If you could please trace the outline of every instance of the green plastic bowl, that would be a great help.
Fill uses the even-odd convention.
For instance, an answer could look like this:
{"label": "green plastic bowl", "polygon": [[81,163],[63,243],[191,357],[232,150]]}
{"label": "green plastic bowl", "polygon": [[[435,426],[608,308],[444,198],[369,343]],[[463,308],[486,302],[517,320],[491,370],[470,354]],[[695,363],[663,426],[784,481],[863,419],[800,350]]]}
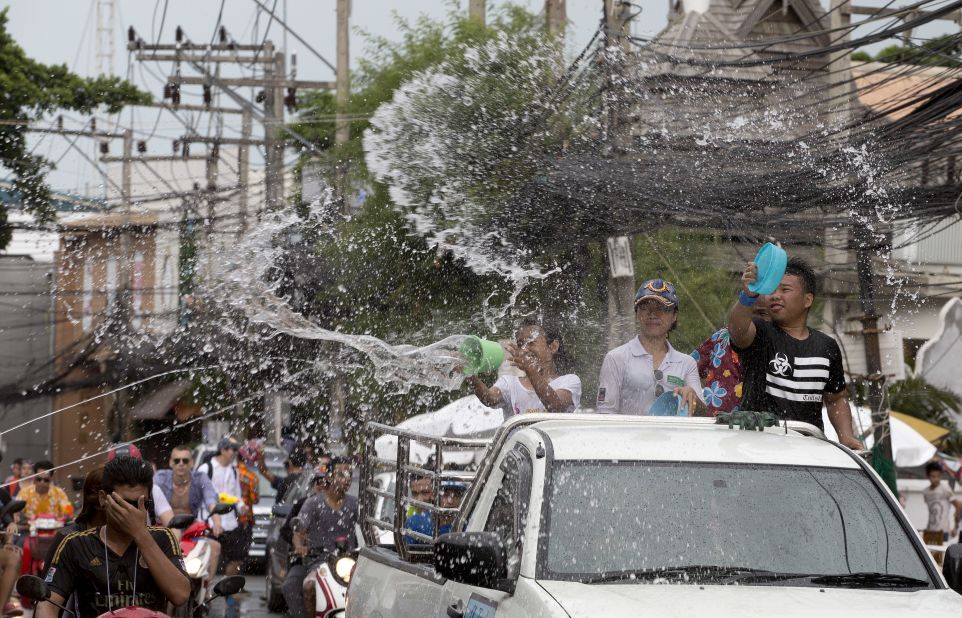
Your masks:
{"label": "green plastic bowl", "polygon": [[500,343],[473,336],[467,336],[458,349],[464,356],[466,361],[463,371],[466,376],[470,376],[495,371],[502,363],[504,359],[504,350]]}

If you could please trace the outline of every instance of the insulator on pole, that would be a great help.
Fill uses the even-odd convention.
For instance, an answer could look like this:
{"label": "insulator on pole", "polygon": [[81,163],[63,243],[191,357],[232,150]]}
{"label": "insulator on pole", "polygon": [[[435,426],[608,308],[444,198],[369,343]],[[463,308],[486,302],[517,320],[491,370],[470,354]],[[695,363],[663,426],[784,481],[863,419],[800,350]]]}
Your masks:
{"label": "insulator on pole", "polygon": [[212,92],[210,84],[203,84],[203,104],[209,106],[212,102]]}
{"label": "insulator on pole", "polygon": [[99,149],[101,154],[106,156],[109,152],[109,142],[105,140],[101,140],[99,144]]}
{"label": "insulator on pole", "polygon": [[147,144],[145,140],[139,140],[137,143],[137,152],[143,154],[147,152]]}
{"label": "insulator on pole", "polygon": [[128,42],[133,44],[136,40],[136,34],[135,30],[133,26],[128,27]]}
{"label": "insulator on pole", "polygon": [[183,27],[177,26],[177,27],[175,31],[175,40],[178,44],[183,42],[184,32],[182,28]]}

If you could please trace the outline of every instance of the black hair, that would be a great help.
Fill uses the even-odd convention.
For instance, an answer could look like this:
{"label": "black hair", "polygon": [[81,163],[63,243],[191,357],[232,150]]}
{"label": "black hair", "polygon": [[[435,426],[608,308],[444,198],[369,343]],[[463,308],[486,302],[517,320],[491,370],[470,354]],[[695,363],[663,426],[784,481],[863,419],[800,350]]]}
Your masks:
{"label": "black hair", "polygon": [[937,471],[941,473],[942,469],[941,465],[937,462],[933,461],[926,464],[925,470],[927,475],[933,471]]}
{"label": "black hair", "polygon": [[802,281],[805,293],[810,293],[817,296],[818,281],[814,269],[803,259],[794,255],[787,262],[785,270],[785,275],[793,275],[797,277]]}
{"label": "black hair", "polygon": [[17,457],[19,458],[15,458],[12,463],[14,465],[21,465],[23,462],[23,458]]}
{"label": "black hair", "polygon": [[551,320],[541,320],[534,316],[528,316],[523,319],[516,329],[516,333],[527,327],[536,326],[542,330],[548,345],[556,341],[558,342],[558,349],[554,356],[555,367],[560,374],[568,373],[573,365],[573,360],[564,343],[561,334],[561,329],[559,324]]}
{"label": "black hair", "polygon": [[52,470],[55,466],[51,461],[47,460],[42,460],[35,463],[34,466],[34,472],[38,473],[43,470],[47,471]]}
{"label": "black hair", "polygon": [[82,490],[82,500],[80,512],[75,518],[75,522],[90,526],[100,510],[100,505],[98,496],[103,487],[103,480],[104,466],[98,466],[90,471],[85,477]]}
{"label": "black hair", "polygon": [[287,461],[288,464],[293,467],[302,468],[307,464],[307,459],[305,454],[301,451],[296,451],[291,453]]}
{"label": "black hair", "polygon": [[152,487],[153,483],[153,471],[151,465],[141,459],[126,456],[121,456],[110,461],[105,465],[102,483],[103,492],[111,493],[117,486],[122,485]]}

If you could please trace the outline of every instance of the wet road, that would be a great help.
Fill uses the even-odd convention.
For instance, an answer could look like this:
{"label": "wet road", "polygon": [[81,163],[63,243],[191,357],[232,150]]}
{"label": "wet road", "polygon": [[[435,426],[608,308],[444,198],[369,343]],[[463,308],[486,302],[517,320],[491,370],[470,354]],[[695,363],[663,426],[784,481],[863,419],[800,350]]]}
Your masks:
{"label": "wet road", "polygon": [[[240,605],[240,614],[242,618],[256,618],[277,617],[283,615],[269,612],[266,607],[265,594],[265,577],[262,575],[245,575],[246,579],[245,591],[236,597]],[[211,612],[211,616],[224,615],[216,610]]]}

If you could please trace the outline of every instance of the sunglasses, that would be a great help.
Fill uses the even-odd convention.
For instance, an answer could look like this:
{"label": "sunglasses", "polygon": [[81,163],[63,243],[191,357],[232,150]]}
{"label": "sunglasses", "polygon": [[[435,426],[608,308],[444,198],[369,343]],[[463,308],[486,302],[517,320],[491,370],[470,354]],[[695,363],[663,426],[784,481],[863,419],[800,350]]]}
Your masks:
{"label": "sunglasses", "polygon": [[655,391],[656,396],[661,396],[666,390],[664,386],[660,383],[664,378],[664,372],[659,369],[654,369],[654,376],[656,380],[656,384]]}
{"label": "sunglasses", "polygon": [[190,463],[191,459],[189,458],[172,458],[171,460],[174,465],[178,465],[182,464],[185,465]]}
{"label": "sunglasses", "polygon": [[40,483],[49,483],[53,480],[49,477],[35,477],[33,482]]}

